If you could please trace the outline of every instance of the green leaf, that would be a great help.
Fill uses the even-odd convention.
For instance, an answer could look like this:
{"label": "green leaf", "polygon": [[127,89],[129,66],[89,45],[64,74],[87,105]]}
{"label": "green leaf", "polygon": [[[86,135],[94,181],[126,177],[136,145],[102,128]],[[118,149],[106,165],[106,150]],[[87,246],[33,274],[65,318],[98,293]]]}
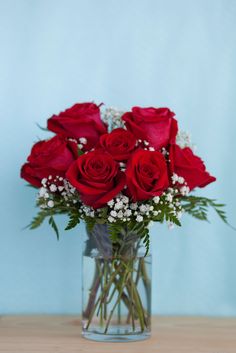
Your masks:
{"label": "green leaf", "polygon": [[58,228],[54,220],[53,216],[50,216],[49,221],[49,223],[55,232],[57,237],[57,240],[59,240],[59,233]]}
{"label": "green leaf", "polygon": [[80,156],[84,154],[84,153],[79,147],[78,149],[78,155]]}
{"label": "green leaf", "polygon": [[49,214],[45,211],[39,211],[37,215],[35,216],[31,222],[27,227],[29,227],[31,229],[35,229],[41,225],[42,225],[42,224],[44,220],[48,215]]}
{"label": "green leaf", "polygon": [[75,226],[80,223],[80,221],[79,217],[77,213],[71,213],[73,212],[69,213],[69,221],[65,229],[65,230],[69,230],[75,228],[73,227],[77,227]]}
{"label": "green leaf", "polygon": [[41,126],[40,124],[36,123],[37,127],[43,131],[45,131],[49,132],[49,130],[48,129]]}
{"label": "green leaf", "polygon": [[110,236],[113,243],[114,241],[114,243],[118,241],[119,240],[119,236],[122,230],[123,227],[124,226],[118,223],[109,223],[108,225]]}
{"label": "green leaf", "polygon": [[168,220],[178,226],[181,226],[181,223],[177,217],[173,214],[169,214]]}
{"label": "green leaf", "polygon": [[30,184],[27,184],[24,186],[28,187],[38,190],[38,187],[36,187]]}
{"label": "green leaf", "polygon": [[85,219],[88,232],[92,232],[95,224],[96,224],[96,219],[94,218],[90,218],[88,217]]}
{"label": "green leaf", "polygon": [[149,231],[148,227],[149,221],[146,221],[138,223],[134,223],[131,221],[128,225],[129,232],[136,233],[142,240],[146,249],[145,256],[148,254],[150,246],[150,240]]}
{"label": "green leaf", "polygon": [[211,199],[203,197],[194,196],[190,195],[192,196],[187,196],[182,199],[183,204],[182,205],[183,209],[184,208],[185,212],[189,213],[190,215],[198,219],[208,221],[208,207],[212,207],[221,219],[221,220],[232,228],[236,229],[233,227],[228,223],[225,211],[221,208],[225,207],[225,205],[220,203],[217,203],[215,199]]}

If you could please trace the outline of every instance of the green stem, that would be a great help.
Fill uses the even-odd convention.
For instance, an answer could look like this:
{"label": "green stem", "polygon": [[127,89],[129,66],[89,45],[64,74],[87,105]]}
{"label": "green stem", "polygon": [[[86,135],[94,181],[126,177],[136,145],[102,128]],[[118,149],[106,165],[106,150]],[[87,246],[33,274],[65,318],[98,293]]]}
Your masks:
{"label": "green stem", "polygon": [[144,309],[143,309],[139,294],[137,288],[134,283],[135,282],[132,282],[132,286],[134,290],[134,301],[136,305],[137,314],[139,318],[140,323],[141,331],[143,331],[145,327],[145,322]]}
{"label": "green stem", "polygon": [[97,307],[102,300],[104,300],[104,299],[109,291],[115,277],[119,271],[121,266],[121,264],[119,264],[114,272],[112,273],[108,282],[102,293],[101,293],[96,302],[94,305],[93,309],[91,311],[86,327],[87,330],[89,327],[95,312],[97,308]]}
{"label": "green stem", "polygon": [[128,270],[126,270],[123,276],[120,290],[119,294],[115,303],[111,311],[107,321],[105,329],[104,334],[106,334],[112,317],[115,310],[117,306],[120,301],[126,278],[129,273]]}
{"label": "green stem", "polygon": [[[135,331],[135,325],[134,310],[133,302],[134,294],[133,285],[131,288],[131,304],[129,312],[131,314],[132,326],[133,331]],[[133,269],[132,271],[131,278],[131,282],[133,282]]]}
{"label": "green stem", "polygon": [[91,287],[90,290],[90,294],[88,302],[86,309],[85,309],[83,314],[86,318],[90,316],[92,309],[93,309],[96,298],[97,293],[100,285],[99,268],[98,260],[96,260],[96,270],[94,276],[93,282]]}

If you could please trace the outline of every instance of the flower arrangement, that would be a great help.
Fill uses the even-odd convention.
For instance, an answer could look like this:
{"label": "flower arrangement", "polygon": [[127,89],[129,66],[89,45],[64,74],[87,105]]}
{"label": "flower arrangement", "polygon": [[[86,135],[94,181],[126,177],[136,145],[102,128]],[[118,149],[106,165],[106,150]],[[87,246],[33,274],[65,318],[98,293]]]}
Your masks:
{"label": "flower arrangement", "polygon": [[217,179],[208,173],[202,160],[194,154],[189,136],[185,133],[178,130],[178,125],[173,112],[167,108],[147,108],[133,107],[131,111],[126,113],[110,108],[101,113],[101,107],[93,103],[81,103],[73,106],[58,115],[53,115],[48,121],[47,130],[54,132],[55,136],[47,140],[37,142],[33,147],[26,164],[22,167],[21,176],[33,186],[39,189],[37,201],[40,211],[31,223],[30,228],[37,228],[47,216],[58,236],[57,227],[53,218],[55,214],[68,213],[70,220],[65,230],[73,228],[83,219],[91,229],[95,223],[108,223],[115,240],[120,228],[126,225],[129,229],[140,223],[140,234],[145,237],[148,245],[148,227],[151,221],[162,222],[166,221],[171,228],[174,224],[180,226],[180,219],[185,211],[200,220],[207,220],[207,206],[213,207],[221,218],[226,222],[225,214],[222,209],[222,205],[211,199],[196,196],[191,193],[196,187],[204,187]]}
{"label": "flower arrangement", "polygon": [[[95,239],[103,260],[96,260],[96,267],[101,275],[99,284],[95,281],[90,289],[90,295],[85,315],[86,319],[85,329],[88,330],[97,309],[102,320],[105,324],[104,334],[108,332],[112,316],[117,305],[122,301],[128,309],[128,320],[132,320],[132,329],[137,333],[137,324],[142,332],[149,327],[147,312],[140,301],[138,290],[138,283],[141,277],[146,289],[148,285],[143,259],[139,260],[136,269],[134,264],[133,255],[138,253],[136,244],[142,240],[147,256],[149,249],[149,227],[152,222],[166,222],[171,229],[174,225],[181,226],[180,220],[183,214],[187,213],[201,220],[208,220],[208,206],[213,207],[222,220],[227,223],[223,205],[211,199],[193,194],[197,187],[203,188],[217,179],[210,175],[203,162],[195,153],[188,134],[179,130],[175,114],[168,108],[149,108],[133,107],[128,113],[90,103],[80,103],[48,119],[47,130],[56,134],[47,140],[39,141],[34,145],[28,158],[21,170],[21,177],[34,187],[38,188],[37,205],[40,209],[37,215],[30,224],[31,229],[39,227],[46,217],[59,238],[59,232],[53,215],[68,214],[69,218],[66,230],[72,229],[82,220],[86,223],[89,234]],[[115,292],[117,292],[117,300],[107,316],[107,305],[112,302]],[[134,271],[138,273],[134,282],[131,275]],[[112,262],[107,263],[105,259],[112,255]],[[108,294],[114,286],[114,294]],[[129,305],[128,298],[134,293]],[[132,259],[128,262],[120,257]],[[99,297],[99,285],[102,292]],[[109,246],[106,244],[109,237]],[[96,295],[98,299],[95,306]]]}

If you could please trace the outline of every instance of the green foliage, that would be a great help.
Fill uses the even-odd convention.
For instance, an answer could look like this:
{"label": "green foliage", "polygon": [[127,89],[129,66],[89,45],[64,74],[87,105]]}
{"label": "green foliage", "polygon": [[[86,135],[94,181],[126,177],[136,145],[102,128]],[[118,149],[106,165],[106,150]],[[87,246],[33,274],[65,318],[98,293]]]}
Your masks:
{"label": "green foliage", "polygon": [[48,129],[41,126],[40,124],[36,123],[37,126],[40,130],[49,132],[49,130]]}
{"label": "green foliage", "polygon": [[37,190],[38,188],[30,184],[26,184],[25,186],[28,187],[33,188],[33,189]]}
{"label": "green foliage", "polygon": [[57,237],[57,240],[59,240],[59,233],[58,228],[54,220],[53,216],[50,216],[49,219],[49,223],[55,232]]}
{"label": "green foliage", "polygon": [[67,215],[69,215],[69,221],[65,229],[65,230],[69,230],[75,228],[73,227],[77,227],[75,226],[80,223],[80,219],[78,213],[71,212]]}
{"label": "green foliage", "polygon": [[119,241],[120,234],[124,231],[123,230],[124,224],[120,223],[109,223],[108,226],[111,239],[113,243],[115,243]]}
{"label": "green foliage", "polygon": [[92,232],[95,224],[96,224],[96,220],[95,218],[87,217],[85,220],[88,232]]}
{"label": "green foliage", "polygon": [[146,248],[145,257],[148,254],[150,246],[150,241],[149,230],[147,226],[145,228],[144,226],[141,232],[140,231],[140,236],[143,241],[144,244]]}
{"label": "green foliage", "polygon": [[35,229],[42,225],[42,224],[47,217],[49,217],[49,223],[55,232],[58,240],[59,240],[59,233],[58,228],[54,220],[53,216],[53,212],[50,210],[42,210],[38,212],[38,213],[27,227],[31,229]]}
{"label": "green foliage", "polygon": [[79,147],[78,149],[78,155],[80,156],[84,154],[84,153]]}
{"label": "green foliage", "polygon": [[150,245],[149,231],[148,228],[149,221],[139,222],[131,221],[127,223],[122,222],[110,223],[108,225],[109,233],[113,244],[118,247],[120,252],[125,253],[125,249],[129,249],[136,241],[142,240],[146,248],[145,256],[148,254]]}
{"label": "green foliage", "polygon": [[141,239],[142,239],[144,246],[145,244],[146,249],[145,256],[148,254],[150,246],[150,239],[148,225],[149,225],[149,221],[147,220],[139,223],[137,222],[132,221],[128,223],[128,227],[129,231],[130,232],[134,234]]}
{"label": "green foliage", "polygon": [[43,222],[48,215],[48,212],[46,211],[39,211],[37,215],[36,215],[28,226],[31,229],[35,229],[41,225],[42,225]]}
{"label": "green foliage", "polygon": [[224,223],[229,224],[227,220],[226,214],[224,210],[222,208],[226,205],[218,203],[217,203],[215,199],[211,199],[203,197],[193,196],[187,196],[182,199],[182,206],[184,210],[192,216],[200,220],[203,220],[208,221],[208,207],[212,207]]}
{"label": "green foliage", "polygon": [[168,221],[175,224],[175,225],[180,226],[181,226],[181,223],[175,214],[171,213],[166,213],[165,216],[166,217],[166,221]]}
{"label": "green foliage", "polygon": [[158,210],[159,208],[160,213],[151,220],[162,223],[165,221],[173,223],[178,226],[181,226],[181,224],[179,220],[173,211],[169,206],[168,204],[163,204],[161,208],[160,209],[160,205],[158,205]]}

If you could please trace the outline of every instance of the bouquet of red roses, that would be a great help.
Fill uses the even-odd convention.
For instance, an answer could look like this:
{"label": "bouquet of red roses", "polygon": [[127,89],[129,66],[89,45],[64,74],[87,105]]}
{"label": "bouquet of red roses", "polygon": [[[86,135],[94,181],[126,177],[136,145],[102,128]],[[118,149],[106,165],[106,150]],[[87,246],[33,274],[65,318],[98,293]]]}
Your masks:
{"label": "bouquet of red roses", "polygon": [[184,211],[200,219],[207,220],[206,206],[213,206],[221,217],[224,215],[214,200],[190,195],[191,191],[198,187],[204,187],[217,179],[208,173],[202,160],[194,154],[188,134],[179,131],[175,115],[169,108],[147,108],[133,107],[131,112],[121,112],[114,109],[107,109],[101,113],[101,107],[93,103],[81,103],[73,106],[58,115],[53,115],[48,121],[47,129],[57,134],[50,139],[37,142],[33,147],[26,164],[22,166],[21,177],[39,189],[37,203],[41,210],[31,224],[31,228],[38,226],[46,217],[50,217],[51,224],[55,224],[52,216],[56,214],[69,213],[70,221],[67,229],[77,225],[80,219],[84,220],[90,227],[96,223],[107,223],[116,230],[125,224],[130,229],[137,223],[141,223],[145,229],[151,221],[163,222],[167,221],[169,225],[175,224],[180,225],[180,219]]}
{"label": "bouquet of red roses", "polygon": [[[137,252],[141,239],[146,248],[146,255],[149,249],[149,226],[152,221],[162,223],[166,221],[169,226],[180,225],[181,216],[185,212],[201,220],[207,220],[207,206],[213,207],[225,223],[226,219],[222,205],[211,199],[193,195],[192,191],[199,187],[204,187],[217,179],[208,173],[202,160],[195,155],[193,146],[188,135],[179,129],[175,115],[169,108],[148,108],[134,107],[128,112],[123,112],[110,108],[106,109],[93,103],[80,103],[48,119],[47,130],[55,133],[53,137],[36,143],[21,171],[21,176],[33,186],[39,188],[37,201],[40,211],[31,223],[30,228],[37,228],[48,216],[50,224],[58,234],[58,230],[53,216],[59,214],[69,214],[69,222],[65,230],[73,228],[82,220],[86,222],[90,237],[87,252],[96,246],[103,258],[102,262],[97,261],[100,273],[106,273],[110,279],[110,285],[97,302],[106,324],[105,332],[107,332],[111,318],[105,318],[104,298],[109,296],[109,291],[112,285],[120,293],[124,294],[124,285],[127,289],[126,296],[130,289],[137,291],[137,281],[131,282],[130,272],[134,270],[134,265],[128,266],[126,261],[117,260],[119,256],[132,258]],[[133,327],[136,319],[143,332],[148,326],[148,318],[137,297],[130,304],[125,303],[125,296],[119,295],[129,309],[128,317],[132,319]],[[90,298],[89,304],[85,311],[87,320],[86,329],[88,329],[95,312]],[[98,292],[95,283],[90,290],[94,298]],[[104,259],[106,258],[116,258],[116,266],[114,261],[108,265]],[[144,273],[142,277],[146,286]],[[127,272],[127,266],[132,269]]]}

